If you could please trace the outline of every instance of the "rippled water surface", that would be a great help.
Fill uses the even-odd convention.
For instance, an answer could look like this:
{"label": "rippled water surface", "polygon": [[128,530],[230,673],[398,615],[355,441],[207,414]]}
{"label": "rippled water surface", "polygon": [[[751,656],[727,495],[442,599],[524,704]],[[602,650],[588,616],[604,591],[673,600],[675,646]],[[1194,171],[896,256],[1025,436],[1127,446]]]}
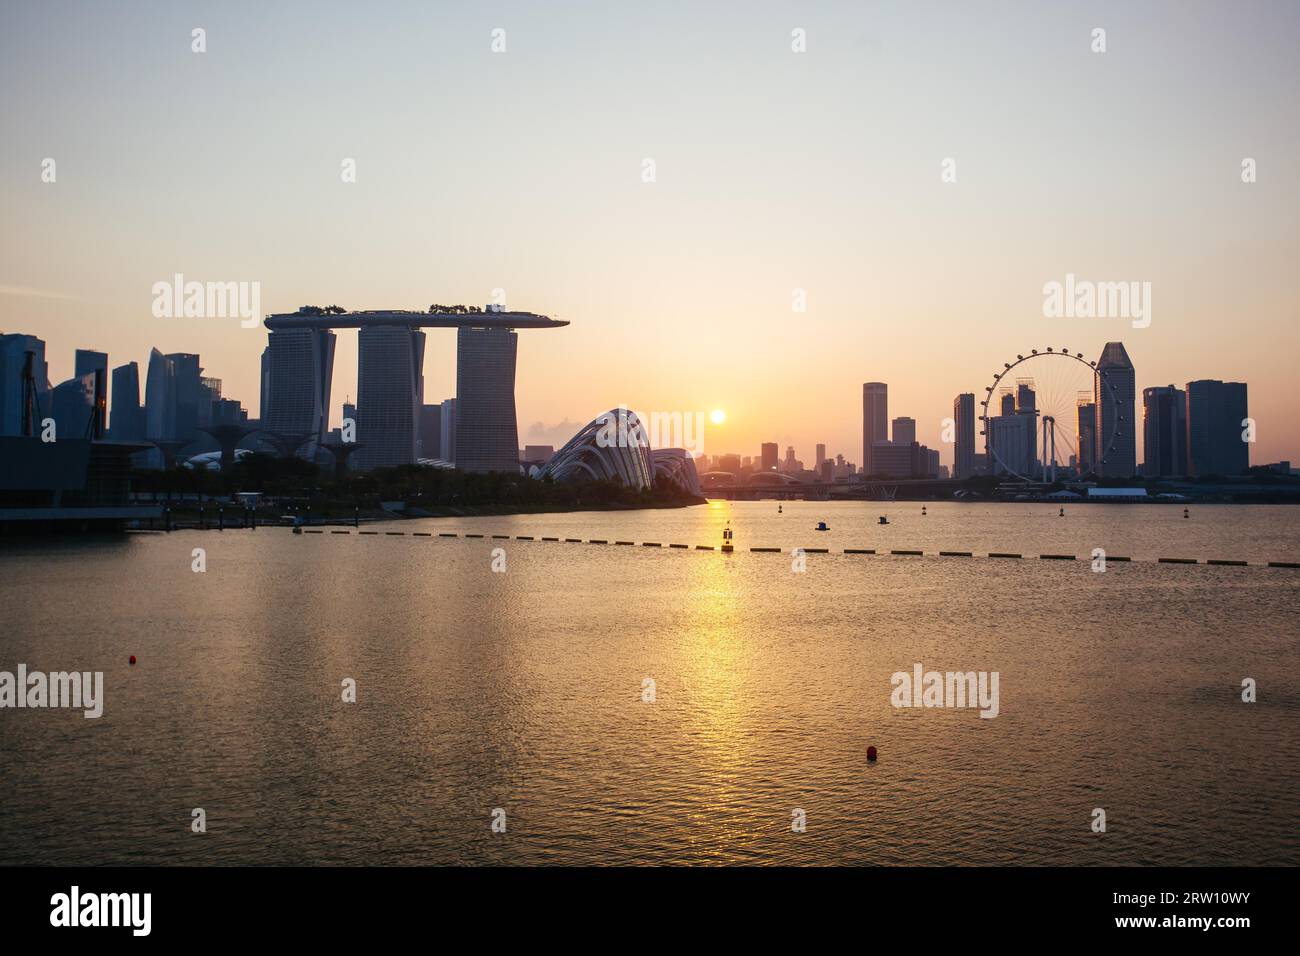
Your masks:
{"label": "rippled water surface", "polygon": [[[1300,561],[1300,508],[1218,506],[1086,506],[927,504],[883,503],[717,503],[683,510],[401,521],[367,528],[380,534],[294,535],[284,528],[0,544],[0,670],[103,670],[107,687],[103,718],[50,710],[0,710],[0,863],[253,863],[1300,864],[1300,570],[1155,564],[1157,557]],[[891,675],[921,662],[926,669],[998,671],[1001,713],[890,707]],[[843,548],[1127,555],[1096,574],[1088,562],[842,554]],[[718,542],[727,519],[737,531],[736,555],[694,550]],[[519,535],[609,539],[610,545],[514,540]],[[826,547],[795,574],[790,547]],[[1258,704],[1240,701],[1244,677],[1258,681]],[[194,807],[206,809],[208,833],[189,831]],[[507,833],[489,831],[493,808],[506,810]],[[357,703],[340,701],[343,679],[356,679]],[[1090,832],[1095,807],[1106,809],[1107,833]],[[206,549],[207,572],[192,572],[193,548]],[[792,810],[806,811],[807,832],[791,832]],[[492,548],[504,548],[505,573],[492,573]],[[655,681],[656,700],[642,701],[644,679]]]}

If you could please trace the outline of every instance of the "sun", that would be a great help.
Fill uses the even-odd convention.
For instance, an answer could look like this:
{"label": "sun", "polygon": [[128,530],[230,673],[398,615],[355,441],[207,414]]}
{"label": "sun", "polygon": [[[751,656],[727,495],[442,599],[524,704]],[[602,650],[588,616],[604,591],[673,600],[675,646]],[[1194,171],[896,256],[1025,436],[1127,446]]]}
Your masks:
{"label": "sun", "polygon": [[714,409],[710,414],[710,419],[713,424],[720,425],[724,423],[726,419],[726,414],[724,410],[720,409]]}

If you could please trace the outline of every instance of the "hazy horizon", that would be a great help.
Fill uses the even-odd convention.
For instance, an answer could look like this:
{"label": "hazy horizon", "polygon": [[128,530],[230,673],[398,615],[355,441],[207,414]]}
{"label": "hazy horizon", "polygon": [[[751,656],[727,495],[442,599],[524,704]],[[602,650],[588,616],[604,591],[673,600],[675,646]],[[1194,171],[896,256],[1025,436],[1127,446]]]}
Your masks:
{"label": "hazy horizon", "polygon": [[[107,350],[111,365],[146,361],[150,350],[200,353],[204,369],[257,416],[259,359],[267,334],[229,319],[154,319],[151,286],[181,272],[188,280],[261,282],[263,314],[334,302],[352,309],[427,308],[432,302],[483,305],[502,287],[508,306],[571,321],[566,329],[520,332],[517,397],[520,444],[538,441],[532,423],[549,425],[546,443],[619,403],[643,410],[727,411],[727,424],[706,431],[705,452],[753,455],[769,440],[811,462],[816,442],[861,465],[861,383],[889,383],[889,415],[915,418],[918,439],[953,460],[939,433],[959,391],[977,395],[1015,354],[1062,345],[1095,360],[1107,340],[1124,342],[1142,388],[1206,378],[1245,381],[1259,436],[1250,463],[1300,459],[1295,386],[1286,345],[1297,341],[1292,274],[1300,241],[1300,189],[1295,178],[1300,68],[1293,53],[1300,10],[1275,4],[889,4],[867,10],[851,3],[723,5],[612,9],[596,4],[379,4],[360,17],[350,5],[296,3],[216,5],[199,13],[152,2],[119,7],[57,2],[0,9],[0,168],[7,210],[0,232],[0,330],[43,337],[53,384],[72,375],[74,348]],[[1044,318],[1043,286],[1070,274],[1082,280],[1151,282],[1152,320]],[[425,401],[454,396],[454,332],[429,330]],[[330,415],[356,390],[356,332],[339,332]],[[1242,183],[1241,161],[1257,161],[1258,182]],[[206,30],[206,53],[191,52],[193,28]],[[340,164],[356,159],[356,183],[341,182]],[[793,29],[806,30],[806,53],[791,51]],[[1106,29],[1106,53],[1089,48],[1096,27]],[[940,181],[944,159],[955,159],[957,182]],[[57,181],[42,182],[43,159],[57,161]],[[794,289],[806,290],[807,312],[792,311]],[[505,29],[506,52],[491,52],[495,28]],[[656,182],[642,182],[644,159],[655,160]]]}

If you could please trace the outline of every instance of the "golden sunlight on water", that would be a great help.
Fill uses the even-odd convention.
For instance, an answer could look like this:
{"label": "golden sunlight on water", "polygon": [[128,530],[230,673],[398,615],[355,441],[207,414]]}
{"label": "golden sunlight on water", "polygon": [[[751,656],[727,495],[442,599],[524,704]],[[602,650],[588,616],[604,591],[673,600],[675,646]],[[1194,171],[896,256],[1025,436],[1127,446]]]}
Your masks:
{"label": "golden sunlight on water", "polygon": [[[0,666],[104,671],[105,715],[96,721],[65,711],[6,711],[0,727],[7,793],[0,805],[0,861],[17,863],[657,863],[1184,864],[1300,862],[1300,699],[1293,678],[1300,666],[1300,573],[1292,569],[1117,563],[1096,574],[1087,562],[847,555],[844,547],[1067,553],[1295,560],[1300,537],[1292,509],[1129,507],[1040,507],[889,504],[890,525],[876,524],[884,504],[716,503],[691,509],[406,521],[371,527],[378,535],[293,535],[285,528],[4,544],[0,567],[13,629],[0,636]],[[934,670],[999,672],[999,714],[891,706],[892,675],[919,664]],[[540,541],[542,535],[636,541],[636,547]],[[719,543],[728,520],[738,535],[735,555],[693,549]],[[189,840],[189,811],[207,809],[207,838]],[[1105,807],[1111,824],[1103,840],[1088,829],[1093,808]],[[791,546],[826,547],[797,572]],[[1240,702],[1242,678],[1258,681],[1259,703]],[[192,548],[207,549],[207,572],[191,572]],[[509,818],[505,835],[488,829],[495,808]],[[356,680],[357,703],[341,702],[343,679]],[[505,572],[492,572],[493,548],[504,549]]]}

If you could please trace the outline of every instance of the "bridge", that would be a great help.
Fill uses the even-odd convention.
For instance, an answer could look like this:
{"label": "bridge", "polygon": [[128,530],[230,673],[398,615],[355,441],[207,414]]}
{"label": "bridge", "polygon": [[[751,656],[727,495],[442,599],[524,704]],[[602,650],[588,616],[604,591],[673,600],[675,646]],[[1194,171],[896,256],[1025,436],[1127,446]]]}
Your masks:
{"label": "bridge", "polygon": [[748,482],[701,481],[701,488],[703,496],[730,500],[894,500],[898,498],[914,500],[953,499],[954,492],[967,486],[960,479],[878,479],[848,482],[800,482],[796,480],[785,482],[756,481]]}

